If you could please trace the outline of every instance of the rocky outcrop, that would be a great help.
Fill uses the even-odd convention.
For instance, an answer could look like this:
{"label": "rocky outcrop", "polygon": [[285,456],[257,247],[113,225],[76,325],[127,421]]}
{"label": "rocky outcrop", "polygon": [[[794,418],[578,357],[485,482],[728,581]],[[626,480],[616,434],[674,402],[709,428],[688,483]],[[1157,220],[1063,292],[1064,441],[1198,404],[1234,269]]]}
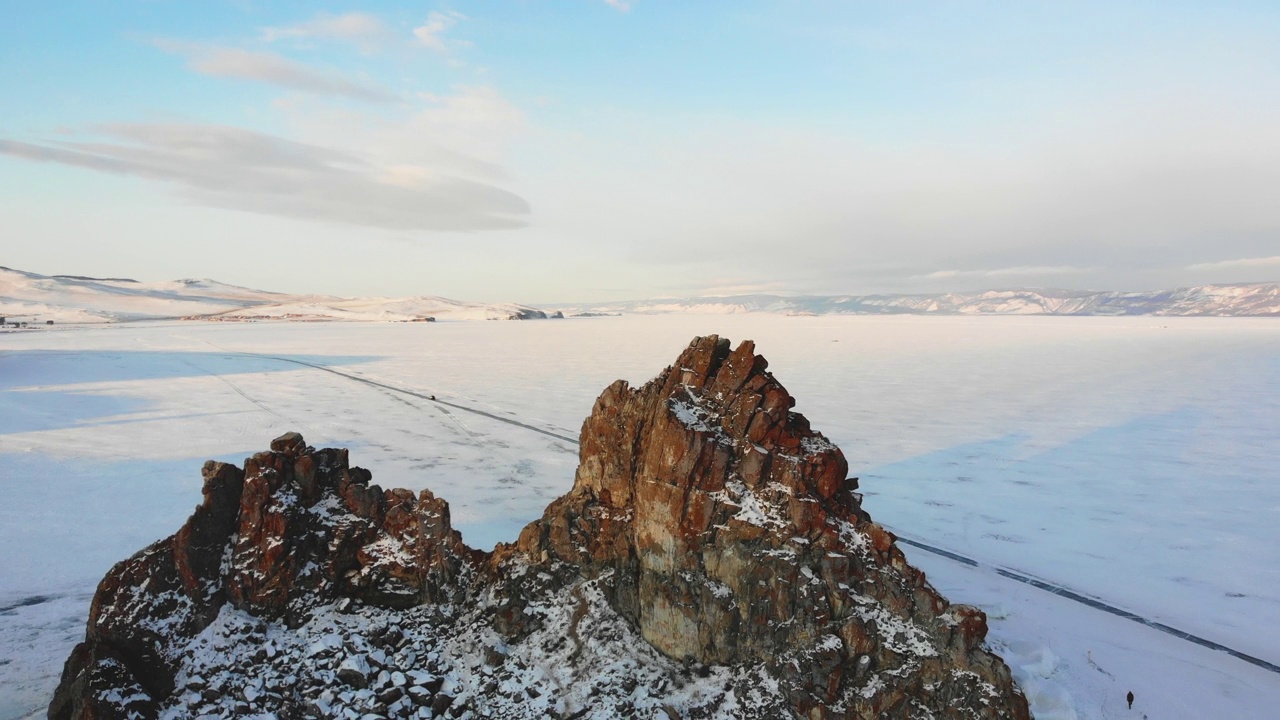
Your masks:
{"label": "rocky outcrop", "polygon": [[[905,559],[890,533],[869,519],[841,451],[792,410],[795,403],[748,341],[731,351],[729,341],[712,336],[696,340],[664,374],[637,390],[620,380],[602,393],[583,428],[580,461],[572,492],[550,505],[541,521],[527,527],[514,547],[499,548],[495,562],[499,571],[514,564],[565,565],[589,577],[605,577],[602,587],[613,608],[637,627],[641,636],[668,657],[718,665],[766,663],[796,713],[808,717],[904,717],[925,711],[947,718],[966,708],[981,717],[1026,716],[1004,663],[981,647],[987,630],[984,615],[972,607],[949,605]],[[511,625],[518,633],[530,617],[518,607],[520,592],[512,592]]]}
{"label": "rocky outcrop", "polygon": [[841,451],[812,429],[749,341],[731,351],[728,340],[697,338],[671,367],[639,389],[619,381],[604,391],[582,429],[579,467],[572,487],[514,542],[484,554],[467,548],[450,526],[448,504],[426,491],[382,490],[340,450],[310,448],[298,434],[283,435],[239,469],[219,462],[205,465],[204,501],[179,532],[112,568],[94,599],[86,640],[69,657],[50,718],[226,716],[268,712],[291,717],[341,717],[350,710],[390,717],[453,717],[1028,718],[1027,706],[1003,661],[983,648],[987,619],[975,608],[948,604],[906,560],[891,534],[869,519]]}
{"label": "rocky outcrop", "polygon": [[391,608],[456,601],[466,596],[476,562],[484,556],[467,548],[450,525],[448,505],[427,491],[385,490],[370,484],[370,472],[348,464],[347,450],[308,448],[299,433],[289,433],[271,442],[271,450],[249,457],[242,468],[211,461],[204,466],[203,501],[179,531],[113,567],[99,586],[91,607],[86,640],[73,650],[49,710],[50,718],[150,717],[175,691],[175,678],[187,657],[177,649],[208,627],[226,606],[295,628],[307,622],[313,609],[342,599]]}

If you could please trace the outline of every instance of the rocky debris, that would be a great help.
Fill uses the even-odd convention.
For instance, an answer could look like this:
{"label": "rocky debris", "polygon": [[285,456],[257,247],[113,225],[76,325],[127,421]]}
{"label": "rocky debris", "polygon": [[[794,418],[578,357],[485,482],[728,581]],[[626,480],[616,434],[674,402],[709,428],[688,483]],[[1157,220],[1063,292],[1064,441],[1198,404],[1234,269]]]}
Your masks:
{"label": "rocky debris", "polygon": [[892,534],[870,521],[841,451],[812,429],[748,341],[735,350],[715,336],[696,339],[673,366],[639,389],[618,381],[602,393],[582,430],[580,463],[573,487],[512,543],[485,554],[468,548],[450,525],[448,505],[428,491],[381,490],[364,469],[349,466],[346,450],[310,448],[297,432],[284,435],[239,467],[206,463],[203,501],[182,529],[112,568],[95,595],[86,638],[72,653],[48,713],[51,718],[238,716],[427,718],[656,717],[707,718],[1028,718],[1027,705],[1002,661],[983,647],[987,619],[978,609],[948,603],[906,562]]}

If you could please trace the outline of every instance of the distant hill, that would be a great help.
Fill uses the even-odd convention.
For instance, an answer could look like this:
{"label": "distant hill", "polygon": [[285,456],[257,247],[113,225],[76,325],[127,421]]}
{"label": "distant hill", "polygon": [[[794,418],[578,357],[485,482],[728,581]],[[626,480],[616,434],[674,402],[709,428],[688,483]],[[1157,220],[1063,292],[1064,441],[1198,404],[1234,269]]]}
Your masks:
{"label": "distant hill", "polygon": [[[48,276],[0,267],[0,315],[12,321],[96,323],[177,318],[217,321],[410,321],[421,320],[534,319],[558,316],[559,312],[518,304],[485,304],[433,296],[348,298],[320,295],[294,295],[252,289],[201,278],[148,283],[124,278],[95,278],[71,275]],[[578,305],[562,308],[565,315],[584,316],[683,313],[699,314],[768,313],[798,315],[856,314],[977,315],[1005,314],[1111,316],[1138,315],[1175,316],[1280,316],[1280,283],[1209,285],[1154,292],[1105,292],[1040,289],[987,290],[978,292],[910,295],[779,296],[766,294],[660,299]]]}
{"label": "distant hill", "polygon": [[128,279],[103,279],[66,275],[47,276],[0,267],[0,315],[14,321],[69,323],[96,323],[179,318],[232,321],[260,319],[304,321],[348,320],[363,321],[409,321],[425,319],[531,319],[548,317],[548,313],[533,307],[514,304],[484,304],[427,296],[400,298],[343,298],[330,296],[281,294],[230,285],[207,279],[188,279],[149,283]]}
{"label": "distant hill", "polygon": [[1280,283],[1209,285],[1150,292],[1106,292],[1041,289],[992,290],[964,293],[905,295],[780,296],[767,294],[646,300],[580,305],[565,309],[565,315],[690,313],[715,314],[762,312],[799,315],[852,314],[982,315],[993,314],[1113,316],[1134,315],[1181,316],[1280,316]]}
{"label": "distant hill", "polygon": [[[53,275],[52,278],[62,278],[76,280],[92,281],[111,282],[138,283],[138,281],[130,278],[97,278],[85,276],[69,275]],[[0,268],[7,270],[9,268]]]}

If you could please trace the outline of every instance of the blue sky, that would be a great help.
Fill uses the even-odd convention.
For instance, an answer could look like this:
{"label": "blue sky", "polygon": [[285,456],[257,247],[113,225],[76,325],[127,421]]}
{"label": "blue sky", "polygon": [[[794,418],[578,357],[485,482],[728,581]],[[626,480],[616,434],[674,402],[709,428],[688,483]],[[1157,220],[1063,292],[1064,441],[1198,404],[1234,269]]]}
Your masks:
{"label": "blue sky", "polygon": [[1280,7],[1273,3],[779,2],[494,2],[329,4],[241,2],[149,2],[23,3],[0,29],[0,207],[5,265],[33,271],[165,279],[200,275],[268,289],[359,295],[438,294],[463,298],[543,302],[759,291],[790,293],[910,292],[1020,286],[1125,289],[1280,278],[1280,58]]}

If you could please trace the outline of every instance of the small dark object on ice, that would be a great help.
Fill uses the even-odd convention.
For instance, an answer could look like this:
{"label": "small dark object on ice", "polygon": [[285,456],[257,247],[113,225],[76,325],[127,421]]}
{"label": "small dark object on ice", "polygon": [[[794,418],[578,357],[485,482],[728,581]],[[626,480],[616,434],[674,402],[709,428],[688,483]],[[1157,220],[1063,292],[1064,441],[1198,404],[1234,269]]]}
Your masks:
{"label": "small dark object on ice", "polygon": [[1126,697],[1128,704],[1129,709],[1131,709],[1135,698],[1133,692],[1128,692]]}
{"label": "small dark object on ice", "polygon": [[433,401],[437,400],[435,399],[437,398],[433,395],[431,395],[430,398]]}

